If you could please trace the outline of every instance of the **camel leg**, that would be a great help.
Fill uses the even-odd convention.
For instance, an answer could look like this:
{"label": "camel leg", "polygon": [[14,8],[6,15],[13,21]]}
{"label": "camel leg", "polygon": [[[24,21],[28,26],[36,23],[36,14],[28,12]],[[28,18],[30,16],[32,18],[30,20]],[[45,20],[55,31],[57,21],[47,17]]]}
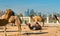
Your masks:
{"label": "camel leg", "polygon": [[15,23],[18,27],[18,31],[22,30],[21,29],[21,24],[20,19],[21,18],[17,17],[16,16]]}
{"label": "camel leg", "polygon": [[42,26],[44,27],[44,21]]}
{"label": "camel leg", "polygon": [[7,36],[6,31],[6,26],[4,26],[4,36]]}
{"label": "camel leg", "polygon": [[21,26],[20,18],[18,17],[16,17],[15,22],[15,23],[18,27],[18,33],[19,31],[18,35],[19,33],[20,35],[21,36]]}

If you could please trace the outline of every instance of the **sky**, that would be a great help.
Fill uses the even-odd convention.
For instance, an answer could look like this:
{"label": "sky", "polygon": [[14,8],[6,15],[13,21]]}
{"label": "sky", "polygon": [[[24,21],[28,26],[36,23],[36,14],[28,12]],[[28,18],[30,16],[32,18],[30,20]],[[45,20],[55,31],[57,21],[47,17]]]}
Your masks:
{"label": "sky", "polygon": [[29,10],[34,9],[35,13],[36,12],[49,13],[47,14],[55,12],[59,13],[60,11],[60,0],[0,0],[0,10],[4,10],[5,11],[7,9],[12,9],[15,13],[19,14],[20,13],[26,13],[24,12],[28,10],[26,9],[31,9]]}

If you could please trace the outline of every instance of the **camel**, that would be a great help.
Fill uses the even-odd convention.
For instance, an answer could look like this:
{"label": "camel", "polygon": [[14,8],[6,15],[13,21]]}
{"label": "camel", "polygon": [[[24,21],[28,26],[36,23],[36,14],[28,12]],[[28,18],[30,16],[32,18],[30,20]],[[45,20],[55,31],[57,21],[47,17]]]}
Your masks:
{"label": "camel", "polygon": [[58,18],[55,14],[54,17],[59,23],[60,19],[60,18]]}
{"label": "camel", "polygon": [[42,22],[43,24],[42,26],[44,27],[44,21],[43,17],[41,16],[33,16],[35,17],[31,16],[30,15],[30,19],[34,21],[35,22]]}
{"label": "camel", "polygon": [[36,24],[32,26],[31,25],[30,23],[25,24],[28,25],[29,29],[32,30],[42,30],[42,28],[39,24],[39,23],[36,22]]}
{"label": "camel", "polygon": [[21,29],[21,25],[22,21],[19,17],[14,15],[14,12],[10,9],[8,9],[5,14],[0,17],[0,26],[5,26],[4,30],[5,29],[4,33],[5,31],[5,36],[6,36],[6,25],[10,23],[13,23],[17,25],[18,27],[18,29],[19,33]]}

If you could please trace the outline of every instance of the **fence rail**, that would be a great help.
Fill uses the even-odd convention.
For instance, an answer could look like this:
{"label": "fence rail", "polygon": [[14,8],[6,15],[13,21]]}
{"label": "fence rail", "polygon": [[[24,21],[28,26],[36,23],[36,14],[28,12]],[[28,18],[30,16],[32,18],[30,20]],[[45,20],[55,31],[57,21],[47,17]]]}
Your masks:
{"label": "fence rail", "polygon": [[[55,20],[57,22],[52,21],[54,22],[50,22],[49,17],[46,17],[46,22],[44,23],[49,24],[59,24],[60,22],[59,22]],[[30,17],[20,17],[23,21],[23,25],[24,24],[24,20],[29,21],[27,22],[31,23],[31,21]],[[24,19],[22,19],[22,18],[23,18]]]}

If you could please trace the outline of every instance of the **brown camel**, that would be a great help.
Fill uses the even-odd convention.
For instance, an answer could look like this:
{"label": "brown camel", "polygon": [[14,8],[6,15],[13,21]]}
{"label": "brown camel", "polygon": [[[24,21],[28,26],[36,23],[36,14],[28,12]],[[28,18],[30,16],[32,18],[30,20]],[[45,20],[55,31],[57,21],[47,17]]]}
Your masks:
{"label": "brown camel", "polygon": [[5,36],[6,34],[6,25],[10,23],[13,23],[17,25],[18,27],[18,31],[22,30],[21,29],[21,23],[22,23],[21,19],[17,16],[15,16],[13,11],[10,9],[8,9],[6,13],[7,14],[2,15],[0,18],[0,26],[5,26]]}
{"label": "brown camel", "polygon": [[34,20],[34,22],[43,22],[43,25],[42,25],[44,28],[44,20],[42,16],[33,16],[35,17],[30,16],[31,20]]}

